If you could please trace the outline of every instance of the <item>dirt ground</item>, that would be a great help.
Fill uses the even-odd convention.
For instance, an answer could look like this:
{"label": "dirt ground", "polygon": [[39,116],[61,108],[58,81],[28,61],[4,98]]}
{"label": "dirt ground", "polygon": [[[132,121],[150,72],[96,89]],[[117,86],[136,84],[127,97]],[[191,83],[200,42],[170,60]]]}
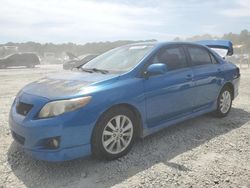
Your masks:
{"label": "dirt ground", "polygon": [[241,69],[242,74],[240,90],[240,94],[233,104],[232,110],[228,117],[222,119],[218,119],[207,115],[193,119],[165,129],[165,130],[136,142],[131,152],[122,158],[112,161],[100,161],[90,158],[78,159],[73,161],[61,163],[51,163],[35,160],[26,155],[18,145],[13,142],[8,126],[8,115],[11,104],[16,94],[22,87],[28,83],[51,73],[61,71],[61,67],[57,65],[49,65],[31,69],[14,69],[0,70],[0,184],[0,188],[7,187],[82,187],[86,188],[93,187],[167,187],[250,187],[250,69]]}

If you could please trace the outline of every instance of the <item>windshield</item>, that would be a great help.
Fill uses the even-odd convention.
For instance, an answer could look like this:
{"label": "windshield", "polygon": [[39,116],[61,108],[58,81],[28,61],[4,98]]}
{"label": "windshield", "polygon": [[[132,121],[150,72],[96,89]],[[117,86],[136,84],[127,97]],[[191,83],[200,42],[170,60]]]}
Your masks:
{"label": "windshield", "polygon": [[110,71],[119,72],[125,72],[130,70],[138,64],[139,62],[146,54],[148,52],[152,49],[153,45],[139,45],[135,46],[126,46],[117,48],[107,52],[97,57],[90,61],[86,64],[81,67],[83,69],[97,69]]}

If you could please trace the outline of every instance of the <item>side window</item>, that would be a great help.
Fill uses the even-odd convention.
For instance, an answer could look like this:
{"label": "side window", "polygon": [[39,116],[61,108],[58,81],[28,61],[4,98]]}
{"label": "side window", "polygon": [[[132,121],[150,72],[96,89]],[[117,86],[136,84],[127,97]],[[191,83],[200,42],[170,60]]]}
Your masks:
{"label": "side window", "polygon": [[199,65],[204,65],[213,63],[211,61],[211,59],[209,53],[205,50],[201,48],[197,47],[189,47],[187,48],[191,58],[192,63],[194,66]]}
{"label": "side window", "polygon": [[18,59],[19,58],[19,54],[14,54],[10,56],[9,55],[8,59],[13,61]]}
{"label": "side window", "polygon": [[214,56],[211,54],[210,53],[211,60],[213,64],[217,64],[218,63]]}
{"label": "side window", "polygon": [[151,62],[152,63],[163,63],[167,65],[169,71],[170,70],[174,70],[182,68],[187,67],[187,62],[184,50],[180,47],[172,47],[170,48],[164,48],[160,50],[159,51],[153,58]]}
{"label": "side window", "polygon": [[32,58],[32,55],[28,54],[25,54],[21,55],[21,60],[26,63],[27,61],[27,63],[31,62]]}

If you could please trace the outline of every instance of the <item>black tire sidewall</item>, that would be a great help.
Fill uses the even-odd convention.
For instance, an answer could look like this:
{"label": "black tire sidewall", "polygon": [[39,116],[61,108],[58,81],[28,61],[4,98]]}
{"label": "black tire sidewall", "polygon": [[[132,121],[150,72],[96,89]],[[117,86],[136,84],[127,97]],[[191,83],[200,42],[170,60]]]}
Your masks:
{"label": "black tire sidewall", "polygon": [[[94,129],[91,141],[92,154],[97,158],[110,160],[118,158],[128,153],[131,149],[133,145],[135,138],[136,134],[136,130],[135,126],[136,122],[136,118],[133,112],[130,110],[124,107],[114,107],[103,114],[99,119]],[[133,135],[129,145],[128,144],[127,148],[120,153],[116,154],[112,154],[106,151],[102,143],[102,135],[106,124],[114,117],[118,115],[124,115],[128,117],[131,121],[133,125]]]}

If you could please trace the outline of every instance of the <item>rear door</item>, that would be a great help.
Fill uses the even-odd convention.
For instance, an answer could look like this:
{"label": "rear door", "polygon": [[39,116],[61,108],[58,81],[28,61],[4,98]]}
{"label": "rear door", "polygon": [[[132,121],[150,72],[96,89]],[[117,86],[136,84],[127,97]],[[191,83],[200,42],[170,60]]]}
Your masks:
{"label": "rear door", "polygon": [[195,85],[194,90],[195,100],[194,107],[194,111],[198,111],[203,109],[208,108],[213,105],[217,98],[220,88],[220,81],[221,79],[220,74],[221,70],[220,67],[221,65],[211,53],[205,47],[194,45],[186,45],[186,50],[189,57],[189,59],[192,65],[194,83]]}

